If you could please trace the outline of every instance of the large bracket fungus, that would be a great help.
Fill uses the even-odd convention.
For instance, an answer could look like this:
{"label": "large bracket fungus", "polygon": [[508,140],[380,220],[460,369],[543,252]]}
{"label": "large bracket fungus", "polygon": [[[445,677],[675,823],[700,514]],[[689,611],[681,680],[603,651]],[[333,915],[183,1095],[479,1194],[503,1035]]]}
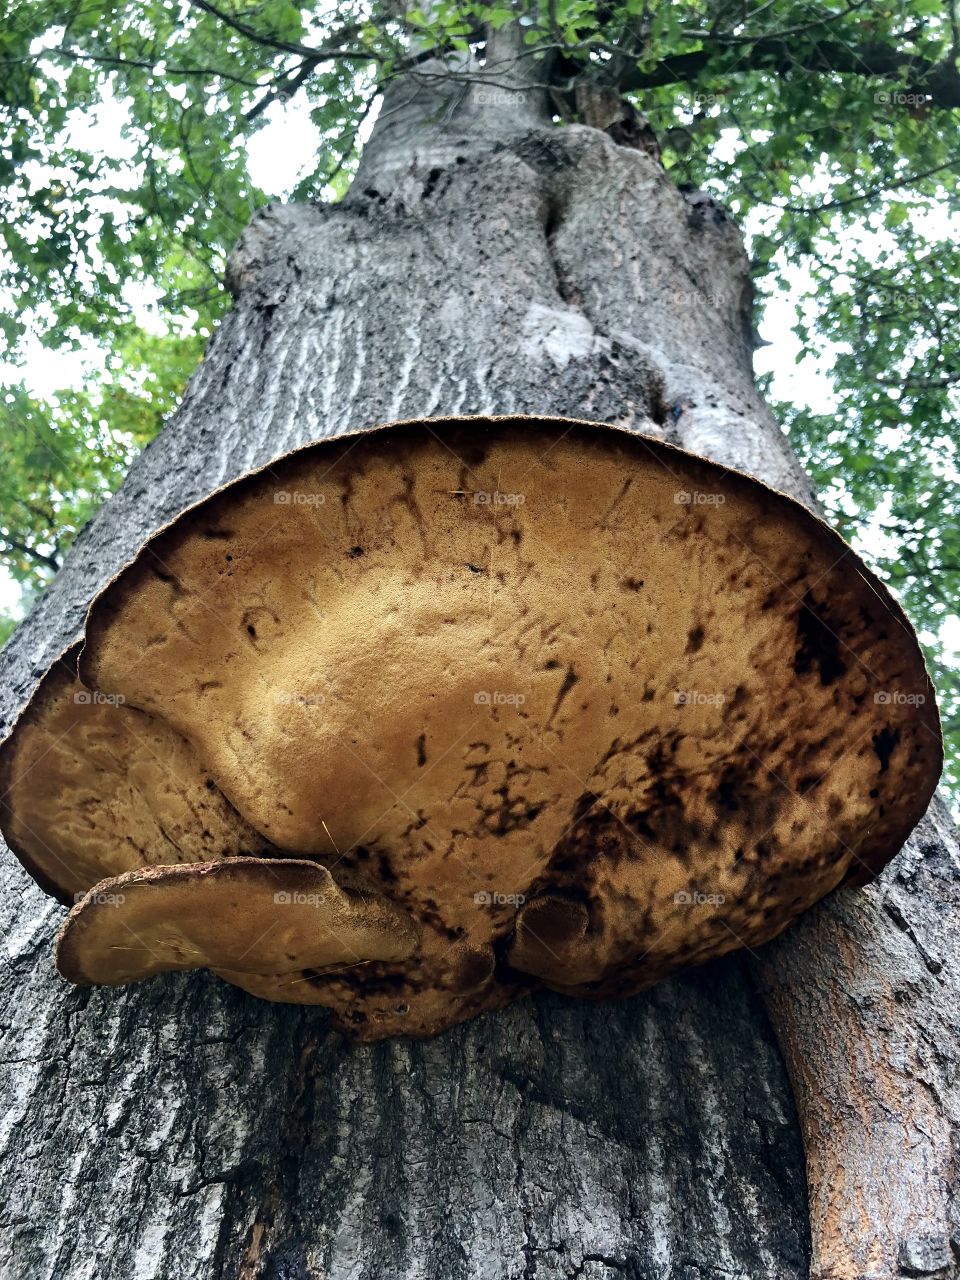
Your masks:
{"label": "large bracket fungus", "polygon": [[862,883],[887,863],[924,811],[939,775],[942,751],[935,702],[917,642],[898,605],[841,539],[799,504],[753,480],[636,433],[570,420],[498,418],[408,422],[314,443],[220,490],[159,532],[92,604],[76,672],[69,656],[44,681],[2,749],[3,834],[44,888],[66,899],[86,893],[65,922],[57,954],[62,973],[75,982],[126,983],[165,969],[207,967],[261,997],[330,1006],[341,1026],[359,1039],[431,1034],[540,986],[591,998],[632,993],[682,966],[766,941],[841,882]]}

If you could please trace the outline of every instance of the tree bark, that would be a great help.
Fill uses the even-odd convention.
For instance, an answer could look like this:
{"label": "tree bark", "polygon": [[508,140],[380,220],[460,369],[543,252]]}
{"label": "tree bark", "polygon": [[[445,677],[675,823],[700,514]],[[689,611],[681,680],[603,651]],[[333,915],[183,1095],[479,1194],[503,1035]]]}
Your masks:
{"label": "tree bark", "polygon": [[[938,809],[877,888],[837,894],[757,958],[734,957],[679,976],[628,1002],[594,1005],[541,995],[425,1043],[394,1041],[355,1050],[328,1029],[322,1010],[264,1004],[204,974],[163,977],[127,990],[72,990],[55,976],[49,954],[62,909],[41,895],[10,856],[1,865],[6,946],[0,996],[4,1034],[0,1183],[6,1215],[0,1257],[3,1280],[224,1277],[234,1280],[399,1280],[767,1277],[952,1276],[950,1186],[956,1184],[957,1049],[956,948],[943,925],[959,897],[953,831]],[[587,127],[552,128],[538,93],[511,88],[494,56],[483,80],[467,86],[433,63],[391,88],[351,193],[340,206],[269,206],[256,216],[230,261],[235,300],[178,412],[76,544],[59,576],[4,651],[3,712],[8,722],[51,662],[78,634],[87,602],[153,530],[215,487],[305,441],[399,417],[490,412],[552,413],[621,423],[739,467],[811,502],[808,482],[752,383],[749,267],[731,220],[703,193],[681,196],[653,159]],[[775,1019],[782,1055],[758,991],[758,980]],[[801,1123],[813,1193],[807,1202]]]}

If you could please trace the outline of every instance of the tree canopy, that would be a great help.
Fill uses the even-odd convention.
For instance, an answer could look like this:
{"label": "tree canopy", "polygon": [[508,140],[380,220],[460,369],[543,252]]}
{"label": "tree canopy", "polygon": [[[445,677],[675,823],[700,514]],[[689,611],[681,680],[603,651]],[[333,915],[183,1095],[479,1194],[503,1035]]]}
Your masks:
{"label": "tree canopy", "polygon": [[[14,372],[28,334],[50,349],[91,351],[85,378],[44,401],[16,371],[6,377],[1,405],[0,561],[28,598],[50,580],[72,538],[172,410],[227,300],[222,281],[227,253],[255,209],[271,197],[333,201],[343,195],[382,87],[436,53],[481,58],[489,29],[520,18],[524,52],[550,93],[558,129],[578,118],[578,86],[613,89],[648,119],[676,182],[706,188],[746,225],[755,262],[760,330],[763,301],[801,281],[806,296],[795,326],[802,354],[820,359],[835,388],[832,412],[774,404],[836,525],[866,553],[897,592],[927,644],[948,733],[948,780],[960,786],[960,681],[940,632],[960,591],[960,490],[953,423],[960,377],[960,256],[954,228],[960,167],[960,21],[956,0],[767,0],[699,0],[668,5],[552,0],[544,5],[379,2],[330,5],[285,0],[20,0],[0,23],[0,323]],[[250,173],[245,143],[293,98],[307,110],[322,140],[294,191],[260,191]],[[101,125],[109,112],[122,117],[123,148],[104,148]]]}

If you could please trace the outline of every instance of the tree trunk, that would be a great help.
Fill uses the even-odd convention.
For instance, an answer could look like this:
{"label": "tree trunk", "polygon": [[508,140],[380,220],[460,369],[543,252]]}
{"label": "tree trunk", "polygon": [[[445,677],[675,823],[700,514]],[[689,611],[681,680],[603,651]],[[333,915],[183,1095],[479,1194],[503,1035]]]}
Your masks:
{"label": "tree trunk", "polygon": [[[3,1280],[234,1278],[240,1280],[397,1280],[768,1277],[952,1276],[950,1188],[957,1180],[957,945],[944,926],[960,895],[952,828],[939,808],[877,887],[837,894],[756,958],[733,957],[679,976],[632,1000],[598,1006],[543,994],[431,1040],[348,1048],[317,1009],[265,1004],[204,974],[169,976],[126,990],[73,990],[53,974],[50,945],[63,910],[43,897],[9,856],[2,865],[7,960],[0,987],[6,1045],[1,1082],[0,1187],[6,1208],[0,1263]],[[230,261],[236,304],[216,335],[178,413],[75,546],[66,566],[5,651],[3,709],[9,721],[54,657],[77,636],[88,600],[155,528],[218,485],[306,441],[399,417],[520,411],[584,417],[628,425],[746,470],[809,501],[810,487],[751,381],[749,272],[736,228],[706,195],[680,195],[652,157],[586,127],[552,128],[536,93],[504,88],[503,72],[466,87],[430,62],[391,89],[349,197],[341,206],[269,207],[256,216]],[[813,1188],[808,1206],[801,1129]],[[758,991],[768,999],[782,1052]]]}

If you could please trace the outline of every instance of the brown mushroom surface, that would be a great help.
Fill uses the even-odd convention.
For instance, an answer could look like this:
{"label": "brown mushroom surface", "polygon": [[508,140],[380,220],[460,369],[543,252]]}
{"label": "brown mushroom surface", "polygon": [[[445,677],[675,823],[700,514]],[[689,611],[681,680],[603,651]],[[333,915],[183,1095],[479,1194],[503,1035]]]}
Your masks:
{"label": "brown mushroom surface", "polygon": [[310,445],[214,494],[154,538],[92,605],[79,671],[85,683],[151,715],[188,741],[231,805],[273,847],[324,862],[342,885],[383,894],[415,920],[421,940],[410,959],[331,974],[305,966],[301,982],[281,986],[272,972],[228,976],[259,995],[329,1005],[357,1038],[433,1033],[542,984],[585,996],[629,994],[679,967],[768,939],[840,882],[868,879],[894,854],[925,808],[938,776],[942,754],[936,708],[917,642],[897,605],[842,540],[799,504],[751,479],[626,430],[564,420],[504,418],[405,423]]}
{"label": "brown mushroom surface", "polygon": [[123,704],[122,700],[86,690],[76,677],[76,648],[64,655],[46,675],[0,751],[0,829],[8,845],[43,888],[69,904],[102,879],[144,866],[188,862],[268,851],[270,842],[241,818],[221,793],[187,741],[161,720]]}
{"label": "brown mushroom surface", "polygon": [[382,897],[344,893],[325,868],[304,860],[240,858],[208,863],[146,868],[100,882],[72,909],[57,938],[57,966],[64,977],[77,984],[123,985],[164,971],[208,968],[266,975],[298,975],[303,969],[358,965],[373,961],[400,961],[416,948],[416,930],[404,914]]}

